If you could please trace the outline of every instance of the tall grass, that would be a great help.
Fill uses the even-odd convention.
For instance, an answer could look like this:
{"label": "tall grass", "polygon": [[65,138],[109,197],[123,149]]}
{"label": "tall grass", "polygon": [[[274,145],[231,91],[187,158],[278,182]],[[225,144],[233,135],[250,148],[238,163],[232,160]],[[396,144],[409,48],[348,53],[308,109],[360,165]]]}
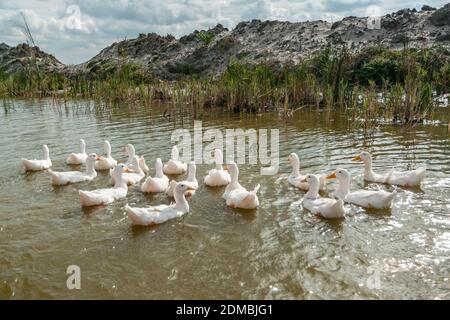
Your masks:
{"label": "tall grass", "polygon": [[260,112],[274,110],[287,117],[297,110],[306,107],[316,109],[340,109],[354,119],[362,120],[369,123],[378,118],[388,118],[395,122],[408,123],[420,122],[431,114],[434,107],[433,94],[448,93],[450,88],[450,65],[449,51],[441,48],[434,48],[418,50],[408,48],[401,51],[394,51],[379,47],[365,49],[357,54],[351,54],[346,49],[337,50],[327,49],[318,53],[313,57],[296,64],[281,65],[268,63],[260,63],[256,65],[247,65],[237,61],[231,62],[223,74],[218,77],[190,77],[174,82],[162,81],[135,65],[124,63],[113,64],[96,75],[81,75],[69,77],[58,74],[35,74],[28,69],[10,76],[0,71],[0,97],[13,97],[52,96],[59,99],[84,98],[108,104],[135,103],[150,105],[156,100],[163,100],[182,110],[189,110],[196,114],[208,108],[218,107],[237,112]]}

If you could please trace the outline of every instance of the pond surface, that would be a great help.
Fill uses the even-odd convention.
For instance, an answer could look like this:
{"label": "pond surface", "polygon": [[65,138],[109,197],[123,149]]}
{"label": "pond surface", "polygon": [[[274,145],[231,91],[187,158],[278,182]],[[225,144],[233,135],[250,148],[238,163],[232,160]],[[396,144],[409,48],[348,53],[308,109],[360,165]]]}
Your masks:
{"label": "pond surface", "polygon": [[[53,188],[46,172],[19,174],[19,159],[41,157],[43,142],[49,145],[54,170],[71,170],[64,162],[70,152],[78,150],[79,138],[85,138],[89,152],[102,152],[103,140],[110,139],[115,159],[125,161],[124,144],[133,142],[138,153],[145,156],[151,168],[156,157],[169,159],[172,130],[183,127],[192,130],[192,116],[163,118],[163,105],[150,108],[126,106],[101,110],[80,102],[57,108],[49,101],[23,101],[15,100],[0,112],[0,299],[82,298],[197,299],[285,298],[290,299],[361,299],[450,298],[450,140],[447,126],[450,116],[444,108],[439,116],[445,125],[420,126],[407,130],[399,126],[384,126],[370,133],[351,127],[343,116],[301,110],[288,120],[280,120],[276,114],[248,115],[224,114],[214,110],[197,116],[203,123],[203,129],[252,128],[280,128],[280,172],[272,176],[260,176],[260,164],[240,166],[240,184],[250,188],[260,183],[260,207],[256,212],[244,213],[227,208],[221,196],[223,189],[206,188],[203,184],[190,201],[191,211],[182,218],[154,227],[133,227],[124,213],[124,203],[141,206],[171,202],[165,195],[143,195],[137,187],[130,187],[127,199],[102,208],[82,209],[79,204],[78,189],[90,190],[107,186],[109,178],[104,172],[92,182]],[[374,153],[374,171],[414,168],[424,163],[428,165],[427,176],[420,189],[400,189],[391,210],[374,212],[347,205],[348,215],[341,221],[322,220],[303,210],[301,204],[303,193],[290,186],[286,179],[291,170],[286,157],[291,151],[299,154],[304,172],[329,172],[338,166],[350,169],[354,177],[353,188],[387,189],[392,187],[362,182],[362,164],[349,162],[363,147]],[[78,265],[81,270],[81,290],[68,290],[66,286],[68,265]],[[198,165],[197,178],[201,179],[212,165]]]}

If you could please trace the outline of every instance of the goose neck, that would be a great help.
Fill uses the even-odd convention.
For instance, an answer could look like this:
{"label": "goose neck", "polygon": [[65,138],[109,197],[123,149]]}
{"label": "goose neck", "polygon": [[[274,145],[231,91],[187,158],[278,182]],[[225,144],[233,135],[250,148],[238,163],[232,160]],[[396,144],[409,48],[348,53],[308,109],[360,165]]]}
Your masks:
{"label": "goose neck", "polygon": [[313,181],[309,183],[309,189],[305,196],[306,198],[311,199],[317,199],[319,196],[319,183],[314,181]]}
{"label": "goose neck", "polygon": [[340,179],[338,180],[339,182],[338,186],[336,190],[337,193],[341,194],[345,194],[349,193],[350,189],[350,179],[346,178],[348,179]]}
{"label": "goose neck", "polygon": [[174,195],[175,200],[176,204],[175,203],[175,208],[182,211],[184,213],[188,212],[189,210],[189,205],[186,199],[183,191],[175,190]]}

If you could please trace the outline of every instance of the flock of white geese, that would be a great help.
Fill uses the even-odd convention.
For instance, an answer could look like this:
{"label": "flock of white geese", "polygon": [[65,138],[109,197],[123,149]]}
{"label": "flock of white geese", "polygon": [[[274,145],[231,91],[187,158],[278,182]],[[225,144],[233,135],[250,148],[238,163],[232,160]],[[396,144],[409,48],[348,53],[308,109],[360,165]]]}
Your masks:
{"label": "flock of white geese", "polygon": [[[22,172],[47,170],[51,177],[52,185],[64,185],[96,179],[97,170],[109,170],[113,187],[93,190],[79,190],[79,198],[81,206],[107,205],[116,200],[126,198],[129,185],[139,185],[143,193],[165,193],[176,200],[172,204],[138,208],[125,205],[125,210],[133,225],[150,225],[159,224],[184,215],[189,211],[189,204],[185,197],[193,196],[199,185],[196,176],[196,166],[194,162],[186,164],[179,160],[179,153],[176,146],[172,147],[171,159],[164,164],[160,158],[155,159],[155,176],[148,175],[149,169],[143,156],[137,156],[133,144],[127,144],[125,148],[128,155],[127,164],[118,164],[111,154],[111,146],[108,141],[104,141],[104,156],[99,156],[94,153],[86,154],[86,141],[80,139],[80,153],[71,153],[66,160],[67,164],[79,165],[84,163],[86,168],[84,172],[78,171],[59,172],[51,170],[52,163],[47,145],[43,145],[44,155],[42,160],[21,159]],[[341,218],[345,216],[344,203],[351,203],[365,208],[382,209],[390,208],[396,192],[365,190],[351,191],[351,173],[345,169],[339,168],[327,175],[305,174],[300,173],[300,160],[296,153],[291,153],[288,158],[293,170],[287,180],[293,186],[306,192],[302,202],[303,207],[312,213],[327,218]],[[226,186],[223,196],[227,205],[233,208],[254,209],[259,206],[258,192],[260,185],[249,191],[239,183],[239,168],[233,160],[223,165],[223,155],[220,149],[214,149],[215,168],[211,169],[203,179],[203,183],[211,187]],[[411,171],[392,171],[385,174],[375,173],[372,168],[372,158],[370,153],[363,151],[351,160],[364,162],[364,179],[371,182],[408,187],[419,186],[425,175],[426,168],[422,167]],[[325,189],[327,179],[338,179],[339,185],[330,197],[321,197],[318,192]],[[174,180],[170,181],[167,175],[179,175],[188,171],[187,179],[178,182]]]}

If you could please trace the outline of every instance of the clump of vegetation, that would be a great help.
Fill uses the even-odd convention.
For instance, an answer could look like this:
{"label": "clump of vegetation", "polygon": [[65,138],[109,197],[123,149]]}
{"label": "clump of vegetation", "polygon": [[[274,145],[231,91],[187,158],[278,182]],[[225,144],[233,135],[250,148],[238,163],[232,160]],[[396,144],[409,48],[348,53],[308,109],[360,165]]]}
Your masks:
{"label": "clump of vegetation", "polygon": [[235,43],[235,41],[233,37],[229,35],[228,35],[226,36],[225,36],[218,41],[217,45],[219,52],[223,53],[232,48]]}
{"label": "clump of vegetation", "polygon": [[197,34],[198,39],[203,42],[206,46],[210,44],[214,38],[214,34],[212,32],[206,31],[202,31]]}
{"label": "clump of vegetation", "polygon": [[58,74],[43,74],[35,72],[31,69],[9,76],[0,71],[0,96],[5,97],[51,96],[68,98],[79,97],[109,103],[132,102],[150,104],[155,100],[165,100],[177,106],[189,106],[196,113],[206,108],[219,107],[238,112],[260,112],[270,110],[275,110],[287,117],[300,108],[330,109],[339,108],[355,119],[362,119],[366,125],[379,118],[388,118],[395,122],[404,123],[418,123],[429,117],[435,106],[433,95],[450,92],[450,59],[448,50],[441,48],[417,49],[405,49],[401,51],[394,51],[379,47],[367,49],[357,54],[352,54],[345,50],[337,50],[327,49],[318,53],[312,58],[293,65],[280,65],[265,63],[254,65],[247,65],[237,61],[231,62],[223,74],[213,78],[199,78],[194,75],[190,75],[176,82],[159,81],[154,75],[136,65],[123,61],[106,66],[99,67],[100,71],[89,77],[84,76],[75,76],[71,78]]}

